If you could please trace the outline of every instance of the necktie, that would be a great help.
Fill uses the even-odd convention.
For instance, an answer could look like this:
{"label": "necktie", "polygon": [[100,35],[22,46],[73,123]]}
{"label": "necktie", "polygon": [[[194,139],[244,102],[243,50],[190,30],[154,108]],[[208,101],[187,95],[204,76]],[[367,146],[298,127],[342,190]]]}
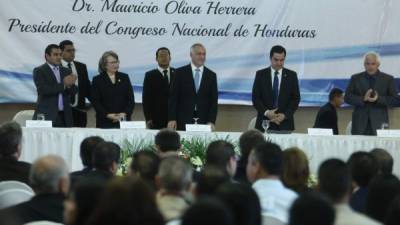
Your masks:
{"label": "necktie", "polygon": [[277,108],[278,106],[279,87],[279,80],[278,76],[279,72],[277,71],[274,72],[273,90],[273,108]]}
{"label": "necktie", "polygon": [[68,65],[67,63],[68,68],[72,70],[72,67],[70,62],[68,62]]}
{"label": "necktie", "polygon": [[169,83],[168,74],[168,70],[163,70],[164,79],[168,82],[166,83]]}
{"label": "necktie", "polygon": [[194,77],[195,84],[196,92],[198,92],[200,83],[200,70],[201,69],[197,68],[195,70],[195,79]]}
{"label": "necktie", "polygon": [[[63,97],[62,93],[61,92],[58,96],[58,109],[59,111],[63,111],[64,110]],[[58,66],[54,66],[53,69],[54,74],[58,83],[62,82],[61,81],[61,79],[60,72]]]}

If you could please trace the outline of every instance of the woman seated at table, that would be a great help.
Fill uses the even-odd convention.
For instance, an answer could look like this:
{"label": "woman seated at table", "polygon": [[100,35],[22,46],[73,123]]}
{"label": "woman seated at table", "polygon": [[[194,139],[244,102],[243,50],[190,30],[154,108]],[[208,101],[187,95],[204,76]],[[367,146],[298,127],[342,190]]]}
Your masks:
{"label": "woman seated at table", "polygon": [[122,120],[130,120],[133,110],[135,102],[133,89],[128,75],[118,71],[119,67],[119,62],[118,55],[112,51],[106,51],[99,60],[99,65],[98,69],[100,74],[94,77],[92,83],[92,91],[91,89],[92,100],[96,113],[96,127],[101,128],[119,128],[119,122]]}

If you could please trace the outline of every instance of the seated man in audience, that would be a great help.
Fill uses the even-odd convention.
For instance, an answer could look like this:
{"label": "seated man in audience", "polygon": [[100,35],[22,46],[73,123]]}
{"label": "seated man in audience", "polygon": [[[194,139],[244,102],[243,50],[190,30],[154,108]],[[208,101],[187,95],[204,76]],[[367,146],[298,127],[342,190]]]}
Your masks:
{"label": "seated man in audience", "polygon": [[343,91],[342,90],[337,88],[334,88],[330,91],[329,96],[329,102],[320,108],[315,121],[314,128],[322,128],[331,129],[333,130],[333,134],[337,135],[339,134],[338,129],[338,120],[337,113],[336,109],[341,107],[344,101]]}
{"label": "seated man in audience", "polygon": [[161,213],[166,221],[179,219],[182,215],[185,210],[189,207],[189,202],[186,197],[189,190],[190,190],[192,181],[192,175],[193,173],[191,165],[183,159],[176,157],[169,157],[162,160],[157,177],[157,182],[159,183],[160,189],[157,195],[157,203]]}
{"label": "seated man in audience", "polygon": [[30,164],[25,162],[18,161],[21,154],[21,150],[22,130],[18,123],[13,122],[9,122],[4,124],[0,128],[0,181],[10,180],[14,180],[29,184],[29,176]]}
{"label": "seated man in audience", "polygon": [[161,130],[156,134],[155,139],[155,145],[158,153],[161,158],[163,158],[169,156],[177,156],[178,152],[181,148],[180,136],[179,133],[174,130],[166,128]]}
{"label": "seated man in audience", "polygon": [[30,181],[36,195],[30,200],[0,211],[0,218],[6,218],[15,220],[16,224],[23,224],[35,221],[50,221],[59,223],[63,223],[63,211],[64,209],[63,204],[65,197],[69,190],[69,174],[67,166],[63,159],[55,155],[48,155],[36,160],[32,166],[30,174]]}
{"label": "seated man in audience", "polygon": [[227,171],[227,172],[232,179],[234,175],[235,175],[237,166],[237,160],[234,149],[234,146],[230,143],[226,141],[222,140],[218,140],[210,143],[207,148],[206,153],[206,165],[204,166],[213,166],[218,167]]}
{"label": "seated man in audience", "polygon": [[248,160],[248,157],[252,149],[258,145],[266,141],[264,135],[258,130],[254,129],[245,132],[240,136],[239,141],[239,146],[241,154],[240,158],[237,164],[237,168],[236,173],[234,177],[234,181],[235,180],[242,183],[249,183],[249,182],[246,175],[246,168]]}
{"label": "seated man in audience", "polygon": [[253,183],[253,187],[257,193],[260,199],[263,215],[273,217],[285,223],[288,223],[288,211],[294,201],[297,197],[297,194],[293,191],[285,187],[284,186],[280,179],[280,175],[282,170],[282,151],[280,147],[273,143],[267,142],[259,145],[252,150],[249,157],[247,167],[247,174],[249,181]]}
{"label": "seated man in audience", "polygon": [[133,155],[132,160],[130,167],[130,174],[139,177],[148,183],[154,190],[155,191],[158,189],[156,184],[155,183],[155,179],[159,169],[160,159],[159,155],[152,151],[146,150],[142,150],[137,152],[136,151]]}
{"label": "seated man in audience", "polygon": [[70,174],[72,179],[86,174],[93,170],[92,161],[92,153],[97,144],[104,141],[104,139],[98,136],[92,136],[86,138],[81,142],[80,149],[80,157],[82,161],[82,163],[84,167],[82,170],[73,172]]}
{"label": "seated man in audience", "polygon": [[349,168],[346,163],[338,159],[329,159],[322,163],[318,171],[319,188],[320,192],[326,195],[334,204],[336,212],[336,216],[335,225],[371,225],[380,224],[365,216],[360,213],[353,211],[349,206],[349,200],[351,193],[351,177]]}
{"label": "seated man in audience", "polygon": [[96,145],[92,154],[92,158],[93,170],[79,177],[74,185],[82,180],[90,179],[97,182],[103,182],[105,183],[114,177],[118,169],[120,161],[120,147],[116,144],[112,142],[108,142],[104,141]]}
{"label": "seated man in audience", "polygon": [[365,209],[366,205],[369,184],[372,179],[378,172],[378,167],[376,161],[370,153],[366,152],[359,151],[352,154],[349,159],[347,163],[348,164],[353,182],[353,188],[354,190],[350,198],[350,205],[352,209],[361,213],[365,213]]}
{"label": "seated man in audience", "polygon": [[370,152],[377,162],[378,166],[378,173],[381,174],[392,174],[394,161],[392,156],[385,150],[383,149],[375,148]]}

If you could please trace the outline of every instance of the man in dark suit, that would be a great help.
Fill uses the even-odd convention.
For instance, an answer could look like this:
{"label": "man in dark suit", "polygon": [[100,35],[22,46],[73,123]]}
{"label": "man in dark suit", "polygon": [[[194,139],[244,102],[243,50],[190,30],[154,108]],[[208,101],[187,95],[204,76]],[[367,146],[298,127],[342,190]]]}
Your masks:
{"label": "man in dark suit", "polygon": [[37,114],[44,114],[45,118],[52,121],[54,127],[72,127],[73,123],[72,113],[70,103],[71,96],[75,95],[77,91],[75,84],[77,77],[72,74],[70,70],[61,66],[61,51],[58,45],[51,44],[46,47],[45,54],[46,63],[34,69],[33,74],[33,79],[38,93],[36,108],[33,119],[37,119]]}
{"label": "man in dark suit", "polygon": [[270,57],[271,66],[267,68],[257,71],[252,91],[252,99],[253,105],[257,111],[257,118],[255,128],[263,132],[262,120],[269,120],[270,122],[269,130],[280,131],[292,131],[295,129],[293,116],[298,107],[300,100],[300,93],[297,75],[294,71],[284,68],[284,63],[286,56],[286,49],[278,45],[271,48]]}
{"label": "man in dark suit", "polygon": [[170,62],[171,58],[169,49],[164,47],[157,49],[156,56],[156,60],[158,64],[158,68],[150,71],[146,72],[143,85],[142,101],[144,114],[148,128],[153,129],[159,129],[166,128],[168,123],[168,103],[170,88],[174,80],[175,76],[175,69],[170,67]]}
{"label": "man in dark suit", "polygon": [[352,76],[349,84],[346,90],[345,97],[345,102],[355,107],[352,116],[352,135],[376,135],[376,130],[389,123],[388,112],[388,107],[393,107],[396,101],[397,93],[396,83],[393,76],[384,73],[379,70],[380,62],[378,53],[370,52],[364,56],[364,63],[365,71]]}
{"label": "man in dark suit", "polygon": [[192,45],[190,54],[191,58],[191,64],[182,67],[177,69],[174,83],[171,91],[171,95],[169,101],[168,115],[169,119],[168,127],[171,128],[181,130],[185,130],[185,125],[195,123],[211,125],[212,129],[215,130],[215,123],[217,115],[218,101],[218,93],[216,73],[204,66],[204,64],[206,57],[206,49],[202,44],[199,43]]}
{"label": "man in dark suit", "polygon": [[29,185],[29,171],[31,166],[29,163],[18,161],[21,154],[21,150],[22,130],[18,124],[14,122],[10,122],[3,124],[0,128],[0,181],[13,180],[19,181],[25,183]]}
{"label": "man in dark suit", "polygon": [[72,72],[72,73],[78,77],[75,84],[79,90],[76,94],[71,96],[71,101],[73,121],[73,127],[86,127],[87,123],[86,102],[86,98],[91,101],[90,94],[90,81],[88,77],[88,73],[86,65],[82,63],[75,60],[75,48],[73,42],[69,40],[64,40],[59,45],[62,52],[62,66],[69,68]]}
{"label": "man in dark suit", "polygon": [[16,222],[14,224],[24,224],[36,221],[50,221],[59,223],[63,223],[64,199],[69,190],[69,176],[66,164],[61,157],[54,155],[47,155],[36,160],[32,166],[30,180],[36,195],[30,200],[2,210],[0,210],[0,218],[7,218],[7,220]]}
{"label": "man in dark suit", "polygon": [[336,109],[341,107],[340,106],[343,104],[344,98],[342,89],[334,88],[330,91],[329,96],[329,102],[320,108],[315,121],[314,128],[324,128],[331,129],[333,130],[333,134],[338,135],[338,120],[337,113]]}

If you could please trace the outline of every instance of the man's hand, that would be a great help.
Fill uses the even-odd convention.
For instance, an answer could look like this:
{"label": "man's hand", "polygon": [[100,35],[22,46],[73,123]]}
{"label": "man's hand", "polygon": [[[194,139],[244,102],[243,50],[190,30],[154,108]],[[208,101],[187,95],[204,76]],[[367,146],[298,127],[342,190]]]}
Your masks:
{"label": "man's hand", "polygon": [[214,131],[215,131],[215,125],[211,122],[210,122],[207,124],[211,126],[211,130]]}
{"label": "man's hand", "polygon": [[119,121],[121,121],[123,117],[125,121],[126,119],[126,113],[123,112],[118,114],[117,115],[119,119]]}
{"label": "man's hand", "polygon": [[109,115],[108,113],[106,117],[114,122],[118,122],[120,118],[119,115],[120,114],[110,113]]}
{"label": "man's hand", "polygon": [[175,129],[173,130],[177,129],[177,124],[176,120],[172,120],[174,121],[169,121],[167,127],[171,129]]}
{"label": "man's hand", "polygon": [[268,110],[265,112],[265,116],[270,120],[274,120],[277,116],[276,112],[277,110],[278,109],[274,109],[272,110]]}
{"label": "man's hand", "polygon": [[63,80],[63,82],[66,87],[70,87],[70,86],[74,85],[77,79],[77,76],[73,74],[71,74],[66,76],[65,76]]}
{"label": "man's hand", "polygon": [[363,100],[365,101],[363,102],[369,102],[370,97],[373,92],[373,90],[372,89],[368,89],[364,96]]}
{"label": "man's hand", "polygon": [[282,113],[278,113],[277,116],[276,120],[280,123],[282,123],[285,119],[286,118],[284,114]]}
{"label": "man's hand", "polygon": [[377,91],[373,91],[374,95],[374,97],[369,97],[368,101],[374,103],[372,102],[376,102],[379,96],[378,95]]}

